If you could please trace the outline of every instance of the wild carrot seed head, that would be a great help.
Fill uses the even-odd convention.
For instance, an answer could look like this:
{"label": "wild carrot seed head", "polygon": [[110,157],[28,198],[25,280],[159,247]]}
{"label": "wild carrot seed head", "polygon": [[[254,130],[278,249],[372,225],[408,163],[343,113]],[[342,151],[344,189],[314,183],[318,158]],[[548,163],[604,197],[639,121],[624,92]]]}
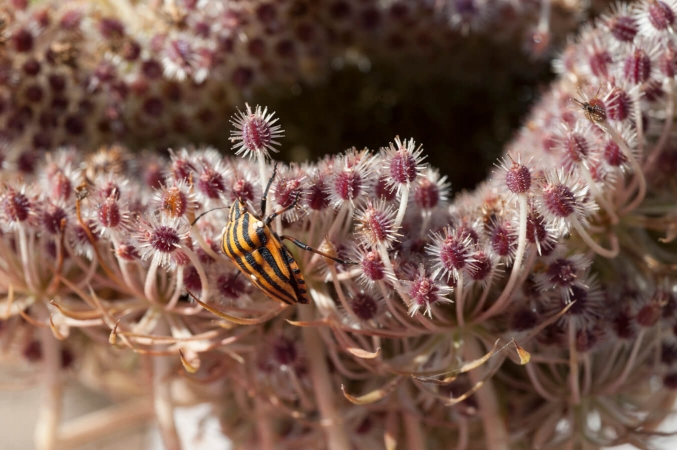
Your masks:
{"label": "wild carrot seed head", "polygon": [[200,278],[198,270],[193,266],[189,266],[184,269],[183,278],[183,283],[186,289],[195,294],[199,294],[202,288],[202,282]]}
{"label": "wild carrot seed head", "polygon": [[385,174],[387,182],[400,193],[404,186],[408,187],[414,182],[425,167],[422,162],[425,158],[422,154],[422,146],[417,148],[413,139],[401,141],[397,136],[394,144],[392,143],[385,151],[383,163],[383,170]]}
{"label": "wild carrot seed head", "polygon": [[220,164],[215,166],[208,163],[205,163],[199,170],[196,181],[194,180],[198,195],[206,200],[219,200],[227,191],[227,175]]}
{"label": "wild carrot seed head", "polygon": [[4,222],[10,227],[13,227],[19,224],[27,221],[32,213],[33,209],[31,202],[24,192],[24,190],[18,191],[12,188],[8,188],[2,195],[0,198],[0,213]]}
{"label": "wild carrot seed head", "polygon": [[505,169],[505,183],[510,192],[517,194],[523,194],[529,191],[531,184],[531,173],[528,167],[513,160],[509,167]]}
{"label": "wild carrot seed head", "polygon": [[168,216],[153,214],[146,220],[140,220],[138,223],[139,230],[136,237],[140,244],[139,251],[142,259],[146,260],[150,259],[154,263],[160,266],[172,268],[183,262],[184,254],[178,255],[178,251],[185,245],[188,238],[189,230],[189,225],[187,221],[184,217],[178,218],[172,218]]}
{"label": "wild carrot seed head", "polygon": [[328,182],[328,175],[324,173],[317,173],[311,178],[305,199],[306,204],[311,210],[318,211],[325,210],[330,204],[330,198]]}
{"label": "wild carrot seed head", "polygon": [[574,217],[577,221],[584,219],[586,215],[594,211],[594,207],[586,202],[588,190],[588,187],[580,180],[576,179],[571,172],[567,174],[562,170],[553,172],[549,172],[541,186],[540,192],[536,199],[537,208],[543,218],[555,228],[563,231],[568,229],[570,218]]}
{"label": "wild carrot seed head", "polygon": [[333,164],[334,170],[329,185],[329,192],[332,203],[337,208],[345,202],[355,203],[359,199],[365,199],[367,193],[368,193],[372,183],[371,175],[373,158],[367,150],[358,151],[354,148],[347,151],[345,155],[338,156]]}
{"label": "wild carrot seed head", "polygon": [[389,248],[396,239],[398,235],[394,227],[395,212],[391,206],[387,206],[383,201],[378,201],[374,203],[368,200],[364,207],[356,213],[356,224],[355,231],[359,240],[365,247],[383,245]]}
{"label": "wild carrot seed head", "polygon": [[623,65],[623,76],[626,81],[632,84],[637,85],[641,84],[647,81],[651,75],[652,67],[652,62],[650,57],[644,49],[640,48],[635,48],[625,59]]}
{"label": "wild carrot seed head", "polygon": [[622,46],[632,43],[639,30],[639,26],[633,12],[627,3],[619,3],[612,6],[611,11],[602,15],[601,20],[601,27],[609,32],[613,44]]}
{"label": "wild carrot seed head", "polygon": [[414,192],[414,203],[425,212],[429,213],[440,205],[446,202],[450,185],[447,182],[446,176],[440,177],[439,172],[433,169],[427,169],[418,180],[416,188]]}
{"label": "wild carrot seed head", "polygon": [[362,321],[367,321],[375,319],[379,312],[380,307],[377,298],[369,292],[362,290],[352,293],[349,299],[350,307],[355,315]]}
{"label": "wild carrot seed head", "polygon": [[474,245],[470,236],[466,235],[462,236],[458,229],[445,228],[444,233],[437,233],[433,235],[433,243],[426,247],[427,254],[434,258],[435,265],[432,267],[436,274],[441,273],[448,279],[452,278],[457,282],[462,272],[476,261],[473,257]]}
{"label": "wild carrot seed head", "polygon": [[360,265],[361,271],[358,281],[359,282],[367,287],[371,287],[374,283],[386,279],[386,272],[385,265],[381,259],[380,255],[377,250],[373,249],[367,250],[359,247],[355,254],[355,260],[359,261]]}
{"label": "wild carrot seed head", "polygon": [[676,5],[673,0],[661,1],[663,0],[645,0],[640,2],[635,9],[635,16],[641,33],[647,36],[656,36],[662,33],[671,33],[675,22],[675,16],[677,12]]}
{"label": "wild carrot seed head", "polygon": [[40,220],[42,227],[50,234],[59,234],[66,229],[61,227],[65,227],[72,218],[69,215],[68,211],[60,205],[56,204],[50,202],[42,208]]}
{"label": "wild carrot seed head", "polygon": [[452,302],[445,297],[452,289],[442,284],[433,277],[429,275],[421,264],[418,270],[413,275],[410,280],[405,281],[400,289],[404,291],[411,299],[409,307],[409,314],[413,316],[420,310],[423,309],[425,314],[432,317],[432,305],[437,302]]}
{"label": "wild carrot seed head", "polygon": [[238,111],[238,113],[231,122],[235,129],[231,133],[231,140],[234,144],[237,156],[241,154],[245,157],[261,156],[267,158],[271,157],[269,152],[277,152],[276,147],[280,145],[278,139],[284,136],[284,132],[279,124],[277,124],[278,118],[273,118],[275,113],[267,113],[267,108],[263,109],[257,105],[253,112],[250,106],[246,104],[245,112]]}
{"label": "wild carrot seed head", "polygon": [[490,238],[490,244],[493,251],[494,251],[498,257],[510,259],[516,250],[516,245],[517,237],[515,228],[511,222],[508,221],[496,222],[492,227]]}

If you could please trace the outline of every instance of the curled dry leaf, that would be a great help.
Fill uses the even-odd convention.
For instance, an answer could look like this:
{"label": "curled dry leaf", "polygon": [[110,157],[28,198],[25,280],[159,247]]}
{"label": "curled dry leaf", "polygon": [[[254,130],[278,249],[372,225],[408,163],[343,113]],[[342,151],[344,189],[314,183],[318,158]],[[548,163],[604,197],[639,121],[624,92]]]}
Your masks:
{"label": "curled dry leaf", "polygon": [[364,405],[373,403],[383,399],[395,390],[395,389],[404,378],[404,377],[399,376],[394,378],[384,386],[380,388],[358,397],[352,395],[346,392],[345,385],[341,385],[341,389],[346,399],[347,399],[352,403],[358,405]]}

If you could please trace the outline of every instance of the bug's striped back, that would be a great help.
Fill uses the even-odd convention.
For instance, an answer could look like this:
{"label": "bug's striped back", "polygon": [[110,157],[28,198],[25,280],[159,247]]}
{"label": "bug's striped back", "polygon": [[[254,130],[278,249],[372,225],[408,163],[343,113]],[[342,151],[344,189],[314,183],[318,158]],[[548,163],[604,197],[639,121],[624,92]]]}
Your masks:
{"label": "bug's striped back", "polygon": [[303,275],[298,265],[290,251],[282,244],[280,243],[282,249],[287,260],[289,269],[290,269],[292,276],[290,281],[297,295],[297,302],[303,304],[307,304],[308,302],[307,292]]}
{"label": "bug's striped back", "polygon": [[256,286],[270,298],[287,304],[302,303],[307,303],[305,281],[297,264],[293,257],[274,232],[258,218],[249,212],[244,204],[237,199],[230,208],[229,221],[224,231],[222,243],[222,250],[252,282]]}

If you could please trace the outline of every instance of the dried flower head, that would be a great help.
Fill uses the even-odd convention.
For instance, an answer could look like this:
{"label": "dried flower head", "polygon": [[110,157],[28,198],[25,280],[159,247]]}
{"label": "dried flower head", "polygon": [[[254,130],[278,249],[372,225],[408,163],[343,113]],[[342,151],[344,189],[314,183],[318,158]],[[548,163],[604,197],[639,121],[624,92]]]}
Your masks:
{"label": "dried flower head", "polygon": [[426,167],[422,162],[426,157],[421,155],[423,151],[421,145],[417,148],[413,139],[401,141],[399,137],[395,137],[395,144],[391,143],[385,151],[383,170],[386,175],[385,180],[388,184],[400,194],[404,186],[409,186],[413,183]]}
{"label": "dried flower head", "polygon": [[181,250],[186,244],[189,232],[189,225],[186,219],[182,217],[174,217],[162,215],[151,215],[148,221],[142,221],[138,222],[139,230],[135,238],[140,242],[139,252],[143,260],[150,259],[152,264],[163,267],[176,267],[177,263],[184,263],[185,254],[181,254]]}
{"label": "dried flower head", "polygon": [[159,205],[160,210],[171,217],[179,217],[195,210],[198,205],[193,191],[189,187],[185,181],[182,180],[177,182],[171,182],[172,184],[168,186],[163,186],[156,193],[154,199]]}
{"label": "dried flower head", "polygon": [[279,124],[277,124],[278,118],[274,118],[274,112],[268,113],[267,107],[264,109],[257,105],[253,112],[250,106],[247,103],[245,112],[238,111],[238,113],[231,122],[235,129],[231,134],[231,141],[235,143],[234,147],[237,155],[241,155],[252,158],[261,156],[266,158],[270,158],[270,152],[279,152],[275,147],[280,145],[278,139],[284,136],[284,132]]}
{"label": "dried flower head", "polygon": [[445,228],[442,233],[437,233],[433,235],[433,243],[426,247],[427,253],[433,257],[435,262],[433,269],[435,275],[441,274],[446,276],[447,280],[453,277],[454,283],[458,282],[464,270],[473,265],[475,261],[472,255],[475,248],[471,235],[463,232],[463,229],[455,228],[457,229]]}
{"label": "dried flower head", "polygon": [[437,281],[435,276],[430,276],[423,265],[419,265],[418,270],[413,273],[411,279],[406,280],[399,289],[410,299],[409,308],[409,314],[413,316],[420,310],[432,318],[432,305],[438,302],[443,303],[451,303],[452,301],[445,296],[453,290],[451,288]]}
{"label": "dried flower head", "polygon": [[378,201],[374,203],[368,200],[364,207],[356,213],[356,226],[355,231],[358,237],[359,242],[365,247],[382,245],[389,249],[398,236],[394,226],[395,213],[392,207],[385,204],[383,200]]}

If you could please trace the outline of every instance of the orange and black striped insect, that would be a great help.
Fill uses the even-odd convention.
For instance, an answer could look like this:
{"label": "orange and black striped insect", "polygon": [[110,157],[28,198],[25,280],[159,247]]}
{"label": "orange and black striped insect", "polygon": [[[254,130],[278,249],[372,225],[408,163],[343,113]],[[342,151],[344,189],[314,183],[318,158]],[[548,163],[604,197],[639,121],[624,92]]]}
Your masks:
{"label": "orange and black striped insect", "polygon": [[[358,264],[354,262],[343,260],[311,247],[290,236],[277,234],[269,225],[278,216],[295,207],[299,198],[297,194],[292,204],[263,218],[255,215],[247,209],[246,204],[239,198],[230,207],[229,220],[223,231],[222,250],[249,280],[269,298],[287,304],[307,304],[308,300],[305,280],[298,265],[290,251],[283,244],[282,240],[289,240],[301,249],[313,252],[341,264]],[[277,171],[277,164],[275,164],[273,173],[266,186],[261,201],[261,215],[265,214],[268,193]]]}

